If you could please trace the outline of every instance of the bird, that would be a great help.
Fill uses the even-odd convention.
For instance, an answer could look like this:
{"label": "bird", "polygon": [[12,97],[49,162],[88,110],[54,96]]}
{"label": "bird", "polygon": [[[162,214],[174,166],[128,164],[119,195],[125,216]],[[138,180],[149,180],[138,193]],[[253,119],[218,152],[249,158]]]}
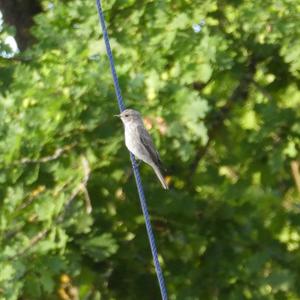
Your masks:
{"label": "bird", "polygon": [[125,144],[127,148],[137,159],[142,161],[151,166],[162,185],[163,189],[168,189],[168,185],[165,180],[163,176],[161,159],[158,153],[155,148],[154,144],[150,135],[146,129],[144,125],[143,121],[139,112],[133,109],[126,109],[120,113],[122,114],[114,115],[120,118],[124,126]]}

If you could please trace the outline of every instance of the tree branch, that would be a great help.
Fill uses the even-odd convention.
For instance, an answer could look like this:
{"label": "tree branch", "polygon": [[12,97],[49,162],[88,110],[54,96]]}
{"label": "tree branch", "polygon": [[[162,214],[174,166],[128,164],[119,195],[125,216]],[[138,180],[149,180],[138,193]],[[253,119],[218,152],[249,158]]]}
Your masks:
{"label": "tree branch", "polygon": [[254,80],[252,80],[253,85],[254,85],[261,94],[270,101],[273,101],[271,94],[263,87],[258,83]]}
{"label": "tree branch", "polygon": [[19,211],[26,208],[27,207],[43,192],[45,191],[45,186],[39,186],[29,194],[28,199],[19,206],[16,210]]}
{"label": "tree branch", "polygon": [[294,159],[291,163],[291,169],[292,173],[297,189],[300,195],[300,171],[299,162],[295,160]]}
{"label": "tree branch", "polygon": [[227,103],[218,111],[213,113],[213,115],[209,115],[206,119],[206,122],[209,123],[211,122],[211,126],[208,131],[208,140],[205,146],[199,146],[199,148],[196,152],[194,159],[190,165],[189,170],[192,175],[195,173],[199,163],[202,158],[206,153],[213,139],[216,135],[219,130],[223,125],[225,120],[227,119],[232,108],[235,105],[240,101],[244,101],[248,98],[249,92],[249,87],[253,79],[256,69],[256,61],[254,57],[251,57],[247,68],[248,72],[245,72],[245,75],[241,79],[239,83],[230,96]]}
{"label": "tree branch", "polygon": [[[59,215],[55,219],[53,223],[57,224],[61,223],[64,219],[66,215],[66,213],[69,209],[71,204],[79,193],[82,192],[85,198],[86,212],[91,214],[92,208],[90,198],[86,187],[89,179],[91,171],[89,165],[88,160],[82,155],[81,160],[84,175],[82,180],[76,187],[73,191],[70,197],[66,202],[63,209]],[[51,228],[47,228],[40,231],[35,235],[31,238],[27,246],[8,259],[12,260],[25,255],[31,249],[50,232]]]}
{"label": "tree branch", "polygon": [[70,197],[66,203],[62,212],[61,215],[58,216],[57,221],[58,223],[62,221],[64,219],[65,215],[72,203],[76,197],[80,192],[83,192],[85,199],[86,211],[87,213],[91,213],[92,209],[90,198],[88,194],[87,188],[87,184],[89,179],[91,170],[90,169],[88,161],[83,155],[81,159],[84,175],[83,179],[82,180],[73,191]]}
{"label": "tree branch", "polygon": [[31,249],[41,240],[49,233],[50,229],[51,228],[46,228],[48,229],[44,229],[39,232],[34,236],[31,238],[28,245],[18,252],[13,256],[9,258],[9,259],[13,260],[21,256],[27,255],[25,254]]}
{"label": "tree branch", "polygon": [[0,0],[0,9],[3,14],[4,21],[9,24],[16,28],[16,34],[15,38],[18,44],[18,48],[22,51],[32,44],[34,40],[31,34],[30,30],[33,24],[33,17],[42,11],[41,1],[37,0]]}
{"label": "tree branch", "polygon": [[58,159],[61,156],[66,152],[72,149],[76,144],[77,143],[74,143],[61,148],[56,149],[54,153],[51,155],[47,156],[37,159],[23,158],[20,160],[14,163],[15,164],[34,164],[43,163]]}

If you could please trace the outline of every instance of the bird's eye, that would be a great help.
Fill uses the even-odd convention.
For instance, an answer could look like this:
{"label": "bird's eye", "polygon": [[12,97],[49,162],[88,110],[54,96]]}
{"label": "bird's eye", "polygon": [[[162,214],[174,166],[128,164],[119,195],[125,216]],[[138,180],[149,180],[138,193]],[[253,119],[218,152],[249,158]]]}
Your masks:
{"label": "bird's eye", "polygon": [[130,115],[126,114],[125,113],[125,117],[128,117]]}

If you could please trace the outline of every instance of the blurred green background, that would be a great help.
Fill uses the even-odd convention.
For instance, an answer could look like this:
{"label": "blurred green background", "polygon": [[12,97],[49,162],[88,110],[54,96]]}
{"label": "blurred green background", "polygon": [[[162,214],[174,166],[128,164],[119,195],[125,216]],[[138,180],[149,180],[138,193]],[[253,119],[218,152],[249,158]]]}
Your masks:
{"label": "blurred green background", "polygon": [[[300,135],[300,2],[296,0],[248,0],[158,1],[108,0],[103,6],[123,96],[127,106],[141,111],[167,169],[167,179],[172,189],[164,191],[151,169],[143,163],[140,168],[170,300],[300,299],[300,159],[299,155]],[[0,299],[126,300],[145,299],[161,299],[128,154],[124,144],[122,123],[113,116],[118,110],[113,84],[94,1],[68,0],[1,0],[0,69]],[[196,33],[192,27],[205,19],[205,25]],[[18,44],[19,52],[14,49],[12,35]]]}

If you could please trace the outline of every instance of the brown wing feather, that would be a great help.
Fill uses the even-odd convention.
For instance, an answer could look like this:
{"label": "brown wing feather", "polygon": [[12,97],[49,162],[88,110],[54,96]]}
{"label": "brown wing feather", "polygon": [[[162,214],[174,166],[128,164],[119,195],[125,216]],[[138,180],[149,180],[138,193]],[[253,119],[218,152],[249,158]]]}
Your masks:
{"label": "brown wing feather", "polygon": [[147,131],[143,126],[138,126],[137,128],[139,136],[143,145],[149,154],[154,163],[161,167],[161,161],[158,152],[156,151],[151,137]]}

